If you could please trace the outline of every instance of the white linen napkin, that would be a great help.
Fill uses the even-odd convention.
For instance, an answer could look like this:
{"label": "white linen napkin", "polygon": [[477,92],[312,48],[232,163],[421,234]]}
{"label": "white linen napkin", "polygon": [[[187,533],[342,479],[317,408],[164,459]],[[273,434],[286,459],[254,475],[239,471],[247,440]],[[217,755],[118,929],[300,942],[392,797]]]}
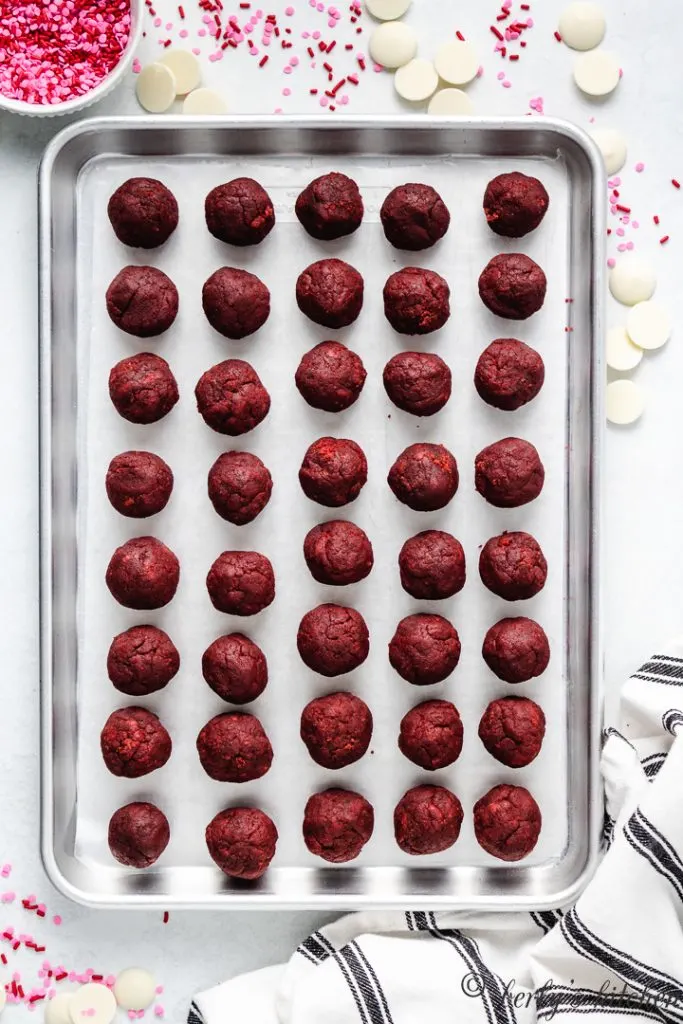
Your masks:
{"label": "white linen napkin", "polygon": [[233,1021],[255,1024],[524,1024],[561,1015],[568,1024],[588,1013],[615,1023],[615,1017],[683,1023],[683,730],[676,736],[683,721],[683,642],[677,642],[665,655],[655,655],[626,682],[621,701],[621,730],[606,729],[602,763],[606,794],[605,854],[594,877],[574,907],[564,911],[500,914],[406,912],[351,914],[305,939],[287,965],[268,968],[233,979],[194,998],[187,1024],[226,1024]]}

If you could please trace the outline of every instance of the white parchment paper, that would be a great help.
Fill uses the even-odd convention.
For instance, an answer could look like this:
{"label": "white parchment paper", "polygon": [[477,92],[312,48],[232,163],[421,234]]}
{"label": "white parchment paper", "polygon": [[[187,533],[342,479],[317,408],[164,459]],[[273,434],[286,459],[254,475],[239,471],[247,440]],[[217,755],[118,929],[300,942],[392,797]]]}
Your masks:
{"label": "white parchment paper", "polygon": [[[274,817],[281,837],[271,873],[281,888],[296,888],[302,869],[322,865],[305,848],[301,832],[304,805],[311,792],[335,784],[364,792],[376,810],[375,834],[353,867],[498,867],[477,845],[472,828],[472,804],[492,786],[505,780],[529,787],[542,809],[544,824],[537,848],[521,865],[546,865],[560,857],[568,842],[565,671],[566,443],[568,179],[561,161],[433,158],[261,159],[122,158],[113,155],[89,164],[79,179],[78,261],[79,617],[77,857],[100,871],[123,872],[107,851],[107,823],[115,808],[133,799],[151,799],[165,809],[173,835],[160,866],[204,874],[214,872],[204,842],[204,827],[217,811],[236,802],[253,802]],[[204,775],[194,746],[198,732],[211,716],[230,709],[206,686],[201,673],[201,653],[219,634],[240,630],[264,648],[271,678],[264,694],[248,709],[259,716],[275,748],[273,767],[263,779],[244,785],[217,783]],[[375,716],[372,748],[361,761],[337,773],[314,765],[299,738],[300,711],[312,697],[347,688],[365,698]],[[255,431],[234,440],[211,432],[196,411],[193,388],[205,369],[231,356],[252,362],[272,397],[271,413]],[[365,616],[371,635],[370,658],[350,676],[327,681],[306,669],[296,652],[296,628],[305,611],[324,600],[352,604]],[[175,600],[163,610],[144,614],[119,607],[104,584],[105,571],[114,548],[129,538],[152,533],[177,552],[182,574]],[[180,291],[180,311],[174,326],[161,338],[139,341],[117,330],[105,313],[104,290],[120,268],[128,263],[153,264],[168,273]],[[403,681],[389,666],[386,647],[400,618],[415,611],[435,611],[453,621],[463,642],[460,664],[448,681],[420,689]],[[166,629],[181,653],[181,671],[164,692],[136,701],[116,692],[107,678],[106,657],[112,636],[132,625],[150,622]],[[116,240],[106,216],[107,198],[120,183],[134,174],[159,177],[176,193],[181,224],[165,247],[148,252],[127,249]],[[99,731],[112,710],[137,702],[157,711],[173,738],[173,756],[164,768],[140,780],[115,779],[106,770],[99,751]],[[442,783],[459,795],[466,816],[455,847],[433,857],[410,858],[394,844],[392,810],[404,791],[419,782]],[[512,434],[534,442],[546,466],[546,483],[540,499],[520,509],[496,510],[474,491],[473,457],[485,445]],[[427,527],[445,529],[462,540],[468,561],[468,582],[459,596],[443,602],[416,602],[400,587],[397,558],[404,539]],[[511,414],[484,405],[471,382],[478,355],[496,337],[519,337],[540,351],[546,363],[546,384],[535,402]],[[262,245],[239,251],[214,240],[204,226],[203,197],[215,185],[245,173],[265,185],[276,204],[277,226]],[[134,426],[118,416],[107,395],[108,374],[115,361],[144,350],[167,358],[178,380],[181,400],[169,416],[153,426]],[[239,343],[214,333],[202,313],[200,288],[210,273],[223,264],[244,267],[261,276],[272,292],[272,314],[259,333]],[[394,334],[383,316],[382,287],[390,272],[410,264],[434,268],[451,286],[452,317],[443,330],[419,340]],[[368,374],[364,392],[353,407],[337,416],[310,409],[293,386],[300,357],[316,343],[335,336],[361,354]],[[449,507],[436,513],[416,513],[397,503],[386,483],[387,470],[404,447],[419,440],[444,443],[458,459],[461,487]],[[314,325],[297,311],[295,278],[310,262],[333,254],[355,265],[365,278],[365,306],[355,325],[336,333]],[[536,599],[509,604],[488,593],[478,578],[480,545],[504,529],[525,529],[537,537],[550,564],[547,585]],[[355,439],[368,455],[369,479],[357,502],[339,510],[327,510],[304,497],[297,471],[308,444],[324,434]],[[452,213],[451,230],[436,247],[421,254],[400,253],[386,243],[377,216],[388,190],[408,180],[436,186]],[[501,766],[485,751],[476,734],[480,717],[490,699],[525,694],[541,703],[548,721],[544,748],[534,764],[516,771]],[[303,537],[314,524],[336,517],[351,519],[366,531],[374,546],[375,568],[367,580],[346,588],[327,588],[312,581],[302,556]],[[108,504],[103,481],[110,458],[126,449],[146,449],[160,454],[173,468],[176,488],[164,512],[145,521],[124,519]],[[211,607],[204,581],[216,555],[227,549],[259,550],[274,563],[277,593],[272,607],[252,619],[225,616]],[[253,524],[235,528],[219,518],[207,498],[207,473],[218,454],[232,448],[251,450],[267,464],[275,481],[271,502]],[[336,168],[358,180],[366,205],[365,223],[352,237],[328,244],[308,238],[293,214],[295,196],[314,176]],[[461,759],[444,771],[424,773],[401,756],[397,746],[398,724],[409,707],[435,696],[453,700],[462,715],[465,735]],[[478,299],[477,276],[493,254],[523,250],[540,263],[549,278],[543,310],[522,324],[499,320]],[[453,396],[444,410],[429,419],[416,419],[393,407],[382,388],[382,369],[393,353],[412,348],[440,353],[453,370]],[[530,615],[546,628],[552,649],[551,665],[540,679],[513,688],[497,680],[480,657],[486,629],[504,615]],[[542,227],[522,240],[500,239],[487,228],[480,204],[486,183],[495,174],[516,168],[542,177],[552,201]]]}

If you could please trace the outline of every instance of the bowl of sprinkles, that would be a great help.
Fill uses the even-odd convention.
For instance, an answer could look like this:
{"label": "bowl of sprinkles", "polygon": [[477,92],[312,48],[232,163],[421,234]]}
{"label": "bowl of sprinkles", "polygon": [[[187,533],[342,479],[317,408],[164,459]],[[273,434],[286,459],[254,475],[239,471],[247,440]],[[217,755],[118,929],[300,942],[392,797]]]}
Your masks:
{"label": "bowl of sprinkles", "polygon": [[66,114],[82,109],[100,99],[117,84],[130,64],[142,30],[139,0],[0,0],[0,109],[36,116]]}

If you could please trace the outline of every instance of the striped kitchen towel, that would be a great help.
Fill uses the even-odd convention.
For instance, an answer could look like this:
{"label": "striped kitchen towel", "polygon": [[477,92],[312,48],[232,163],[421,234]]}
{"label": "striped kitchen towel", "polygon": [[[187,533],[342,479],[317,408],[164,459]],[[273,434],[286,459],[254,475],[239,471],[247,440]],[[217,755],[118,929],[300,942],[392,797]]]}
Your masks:
{"label": "striped kitchen towel", "polygon": [[539,913],[496,914],[407,912],[351,914],[305,939],[287,965],[267,968],[229,981],[195,997],[188,1024],[223,1024],[227,1021],[247,1021],[251,1024],[522,1024],[561,1016],[568,1023],[590,1013],[616,1024],[616,1017],[683,1024],[683,728],[683,643],[677,643],[667,655],[655,655],[626,682],[621,698],[621,731],[606,729],[602,763],[606,794],[606,852],[592,881],[573,908]]}

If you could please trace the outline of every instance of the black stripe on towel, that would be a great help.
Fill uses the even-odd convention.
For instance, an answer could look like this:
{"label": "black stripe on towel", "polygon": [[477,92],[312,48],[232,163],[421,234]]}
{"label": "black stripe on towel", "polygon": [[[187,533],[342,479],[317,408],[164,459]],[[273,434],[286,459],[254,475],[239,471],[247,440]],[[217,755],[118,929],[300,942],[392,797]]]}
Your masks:
{"label": "black stripe on towel", "polygon": [[669,842],[638,808],[624,826],[624,834],[634,850],[647,860],[656,871],[671,883],[679,899],[683,902],[683,862],[673,846]]}
{"label": "black stripe on towel", "polygon": [[642,680],[663,685],[667,685],[676,686],[683,685],[683,680],[679,680],[667,678],[666,679],[658,675],[647,674],[639,671],[633,674],[630,678]]}
{"label": "black stripe on towel", "polygon": [[187,1024],[204,1024],[203,1018],[200,1013],[198,1008],[194,1002],[191,1005],[188,1016]]}
{"label": "black stripe on towel", "polygon": [[673,680],[683,681],[683,664],[669,664],[663,661],[649,661],[640,667],[639,671],[645,673],[649,673],[667,678]]}
{"label": "black stripe on towel", "polygon": [[659,752],[642,759],[641,764],[644,770],[646,777],[651,780],[656,776],[663,765],[667,756],[665,752]]}
{"label": "black stripe on towel", "polygon": [[683,725],[683,713],[678,709],[669,709],[662,717],[662,725],[671,735],[675,736],[680,726]]}
{"label": "black stripe on towel", "polygon": [[562,912],[558,910],[554,911],[530,912],[530,915],[535,924],[546,934],[554,928],[557,923],[561,920]]}
{"label": "black stripe on towel", "polygon": [[683,989],[675,978],[644,963],[627,953],[612,946],[593,933],[578,916],[576,908],[572,908],[564,916],[560,926],[562,934],[567,942],[575,951],[588,960],[606,967],[637,992],[649,996],[652,1000],[656,999],[661,1013],[663,1004],[667,1004],[667,1017],[683,1020]]}

